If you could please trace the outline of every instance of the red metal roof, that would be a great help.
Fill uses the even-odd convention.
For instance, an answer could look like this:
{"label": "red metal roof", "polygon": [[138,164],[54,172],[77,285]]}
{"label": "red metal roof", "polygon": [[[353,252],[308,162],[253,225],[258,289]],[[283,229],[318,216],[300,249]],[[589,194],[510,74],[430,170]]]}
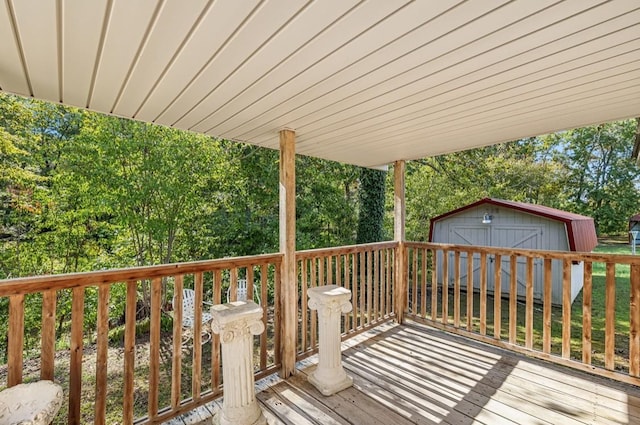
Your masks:
{"label": "red metal roof", "polygon": [[484,198],[476,202],[448,212],[439,216],[435,217],[430,220],[429,240],[432,240],[434,225],[435,222],[447,217],[454,215],[471,208],[486,204],[499,206],[513,209],[565,223],[567,228],[570,251],[585,252],[591,252],[597,245],[597,238],[595,230],[595,226],[593,218],[545,206],[520,202],[511,201],[493,198]]}

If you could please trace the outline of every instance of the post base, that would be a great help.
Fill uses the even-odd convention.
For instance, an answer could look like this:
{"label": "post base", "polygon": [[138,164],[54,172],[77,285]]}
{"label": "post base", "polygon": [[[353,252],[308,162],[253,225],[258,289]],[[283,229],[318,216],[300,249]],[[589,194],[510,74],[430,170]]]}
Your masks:
{"label": "post base", "polygon": [[252,423],[250,418],[239,418],[235,420],[230,420],[224,416],[222,411],[215,412],[212,423],[216,425],[267,425],[267,421],[261,409],[258,416]]}
{"label": "post base", "polygon": [[318,378],[316,375],[317,369],[308,376],[308,381],[318,389],[322,395],[329,396],[337,393],[353,385],[353,379],[345,373],[342,374],[336,378],[329,380]]}

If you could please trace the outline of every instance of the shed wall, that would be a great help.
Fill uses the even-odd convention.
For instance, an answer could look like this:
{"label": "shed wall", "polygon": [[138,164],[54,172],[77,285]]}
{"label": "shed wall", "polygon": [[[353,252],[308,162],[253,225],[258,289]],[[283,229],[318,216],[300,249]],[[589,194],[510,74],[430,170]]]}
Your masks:
{"label": "shed wall", "polygon": [[[433,242],[448,243],[464,245],[501,247],[506,248],[569,251],[569,245],[566,227],[564,223],[520,211],[493,205],[481,205],[465,210],[457,214],[445,217],[434,223]],[[552,266],[552,304],[562,304],[562,262],[554,260]],[[543,260],[534,260],[534,298],[541,302],[543,298]],[[517,268],[517,291],[520,298],[526,295],[526,260],[519,257]],[[510,271],[510,258],[502,258],[500,263],[502,284],[500,289],[505,296],[509,293]],[[498,265],[493,257],[489,255],[487,267],[487,290],[494,292],[494,274]],[[572,278],[572,302],[582,288],[582,275],[579,271],[579,267],[573,267]],[[478,291],[480,284],[480,258],[477,254],[473,260],[473,286]],[[460,280],[463,287],[467,286],[467,254],[461,254]],[[453,253],[450,253],[448,275],[451,284],[455,275]],[[492,215],[492,223],[483,225],[482,220],[485,213]],[[442,270],[438,270],[439,279],[443,278]]]}

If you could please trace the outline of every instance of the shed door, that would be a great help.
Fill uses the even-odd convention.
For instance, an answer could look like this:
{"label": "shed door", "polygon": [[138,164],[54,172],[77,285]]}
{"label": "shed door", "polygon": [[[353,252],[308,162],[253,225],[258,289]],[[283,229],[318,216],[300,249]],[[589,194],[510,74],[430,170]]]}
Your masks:
{"label": "shed door", "polygon": [[[451,225],[449,229],[449,242],[453,244],[480,246],[488,246],[521,249],[542,249],[542,227],[522,226],[489,226],[485,225],[475,226],[469,226]],[[526,259],[518,258],[517,291],[519,296],[526,296]],[[507,294],[509,290],[510,278],[510,258],[502,256],[501,261],[502,277],[501,292]],[[534,297],[542,297],[542,265],[541,261],[534,261]],[[495,288],[494,279],[496,265],[494,256],[489,254],[487,268],[487,290],[493,292]],[[480,289],[480,257],[477,253],[473,259],[473,285],[475,289]],[[461,253],[460,270],[460,282],[463,289],[467,284],[467,253]],[[449,263],[449,279],[452,283],[455,274],[453,258],[453,253],[450,253]]]}
{"label": "shed door", "polygon": [[[508,248],[529,250],[542,249],[542,238],[543,232],[542,227],[520,226],[515,226],[511,225],[507,227],[494,226],[491,233],[493,246],[499,246]],[[517,291],[519,296],[526,297],[526,259],[518,256],[517,263]],[[534,298],[541,298],[543,289],[542,260],[534,260]],[[501,262],[502,274],[502,292],[508,293],[511,278],[510,263],[509,257],[503,257]],[[490,286],[493,291],[493,279],[490,278],[491,285]],[[492,257],[491,264],[496,261]],[[494,266],[490,269],[494,270]]]}
{"label": "shed door", "polygon": [[[464,226],[454,225],[449,227],[449,243],[462,245],[481,246],[491,246],[491,240],[490,227],[485,225],[476,226],[470,225]],[[463,252],[460,257],[460,283],[463,288],[466,288],[467,282],[467,253]],[[480,257],[477,253],[473,259],[473,284],[474,288],[480,288]],[[454,255],[451,251],[449,261],[449,279],[452,283],[455,275],[453,256]]]}

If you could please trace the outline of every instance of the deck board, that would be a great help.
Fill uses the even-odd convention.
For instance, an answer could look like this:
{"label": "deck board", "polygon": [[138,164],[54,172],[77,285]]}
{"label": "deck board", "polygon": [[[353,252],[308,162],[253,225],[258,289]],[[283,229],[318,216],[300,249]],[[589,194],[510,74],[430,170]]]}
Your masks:
{"label": "deck board", "polygon": [[452,425],[540,425],[549,424],[588,425],[640,424],[640,388],[532,358],[433,329],[421,324],[409,323],[403,326],[388,324],[357,343],[343,343],[343,365],[354,381],[353,387],[325,398],[306,379],[315,367],[313,358],[307,360],[295,376],[285,381],[274,381],[256,395],[269,424],[313,425],[358,425],[362,424],[425,425],[445,424]]}
{"label": "deck board", "polygon": [[331,397],[324,397],[305,381],[310,369],[305,370],[292,379],[272,387],[273,391],[290,396],[280,398],[280,411],[300,410],[300,400],[330,416],[331,420],[310,413],[305,416],[312,423],[364,424],[391,423],[400,425],[411,424],[510,424],[625,424],[640,423],[638,403],[640,399],[640,388],[616,382],[513,353],[455,336],[418,324],[413,323],[403,326],[395,326],[343,352],[343,360],[346,371],[354,378],[354,387]]}

